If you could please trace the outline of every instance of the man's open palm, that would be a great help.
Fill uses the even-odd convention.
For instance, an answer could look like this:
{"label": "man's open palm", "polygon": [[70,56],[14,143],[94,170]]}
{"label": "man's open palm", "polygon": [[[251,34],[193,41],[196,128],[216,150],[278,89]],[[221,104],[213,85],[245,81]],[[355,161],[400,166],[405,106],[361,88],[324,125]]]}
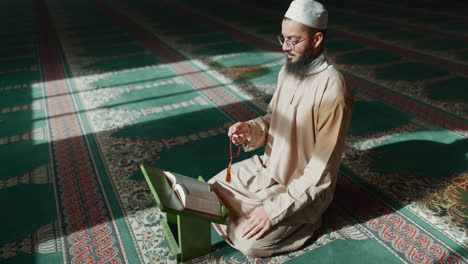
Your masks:
{"label": "man's open palm", "polygon": [[256,240],[260,239],[272,226],[271,220],[270,220],[268,215],[263,206],[259,206],[252,211],[248,216],[248,220],[246,224],[242,230],[242,237],[248,239],[252,237]]}

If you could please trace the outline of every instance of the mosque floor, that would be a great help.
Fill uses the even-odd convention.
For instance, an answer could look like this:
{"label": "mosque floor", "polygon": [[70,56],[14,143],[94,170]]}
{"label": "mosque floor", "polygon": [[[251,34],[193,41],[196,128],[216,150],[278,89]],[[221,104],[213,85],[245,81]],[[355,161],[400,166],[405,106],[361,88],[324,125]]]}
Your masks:
{"label": "mosque floor", "polygon": [[[5,0],[0,3],[0,133],[0,263],[132,263],[175,263],[160,227],[164,214],[159,210],[139,169],[142,162],[195,177],[203,175],[207,180],[224,168],[229,160],[226,130],[230,124],[262,115],[276,87],[277,75],[285,61],[276,39],[288,1],[168,0]],[[466,5],[459,1],[449,1],[443,6],[432,0],[416,0],[395,5],[393,1],[329,1],[324,2],[330,13],[325,49],[329,58],[343,74],[355,97],[355,104],[334,201],[324,217],[323,225],[315,237],[300,250],[262,259],[249,257],[232,248],[213,232],[213,251],[188,263],[467,263],[467,135],[468,39]],[[252,153],[242,153],[238,160],[263,152],[259,150]]]}

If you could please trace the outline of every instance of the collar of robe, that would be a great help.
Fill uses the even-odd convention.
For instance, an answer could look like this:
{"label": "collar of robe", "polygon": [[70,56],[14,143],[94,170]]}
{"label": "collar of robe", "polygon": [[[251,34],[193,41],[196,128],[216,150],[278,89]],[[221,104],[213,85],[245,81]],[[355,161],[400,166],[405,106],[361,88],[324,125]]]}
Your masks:
{"label": "collar of robe", "polygon": [[323,51],[322,53],[309,64],[303,72],[304,75],[316,74],[326,69],[331,65],[327,60],[325,55]]}

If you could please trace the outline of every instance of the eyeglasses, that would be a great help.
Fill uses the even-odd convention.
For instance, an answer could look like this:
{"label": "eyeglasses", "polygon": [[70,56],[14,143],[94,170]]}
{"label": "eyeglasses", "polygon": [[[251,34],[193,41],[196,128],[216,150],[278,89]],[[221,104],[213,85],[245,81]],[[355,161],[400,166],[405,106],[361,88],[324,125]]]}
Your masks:
{"label": "eyeglasses", "polygon": [[285,37],[281,34],[280,33],[277,37],[278,40],[281,46],[283,46],[285,42],[286,44],[288,49],[294,51],[294,46],[304,41],[305,40],[309,39],[311,36],[308,37],[296,42],[293,42],[284,38]]}

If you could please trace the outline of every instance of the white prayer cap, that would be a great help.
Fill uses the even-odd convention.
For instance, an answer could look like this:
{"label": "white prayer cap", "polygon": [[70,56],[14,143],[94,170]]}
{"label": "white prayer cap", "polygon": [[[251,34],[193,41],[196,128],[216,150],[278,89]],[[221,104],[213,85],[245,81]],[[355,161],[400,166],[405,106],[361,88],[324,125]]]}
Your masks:
{"label": "white prayer cap", "polygon": [[313,28],[320,29],[322,30],[327,28],[328,18],[328,12],[321,3],[313,0],[295,0],[291,2],[290,6],[285,15],[285,17],[291,19],[295,21]]}

